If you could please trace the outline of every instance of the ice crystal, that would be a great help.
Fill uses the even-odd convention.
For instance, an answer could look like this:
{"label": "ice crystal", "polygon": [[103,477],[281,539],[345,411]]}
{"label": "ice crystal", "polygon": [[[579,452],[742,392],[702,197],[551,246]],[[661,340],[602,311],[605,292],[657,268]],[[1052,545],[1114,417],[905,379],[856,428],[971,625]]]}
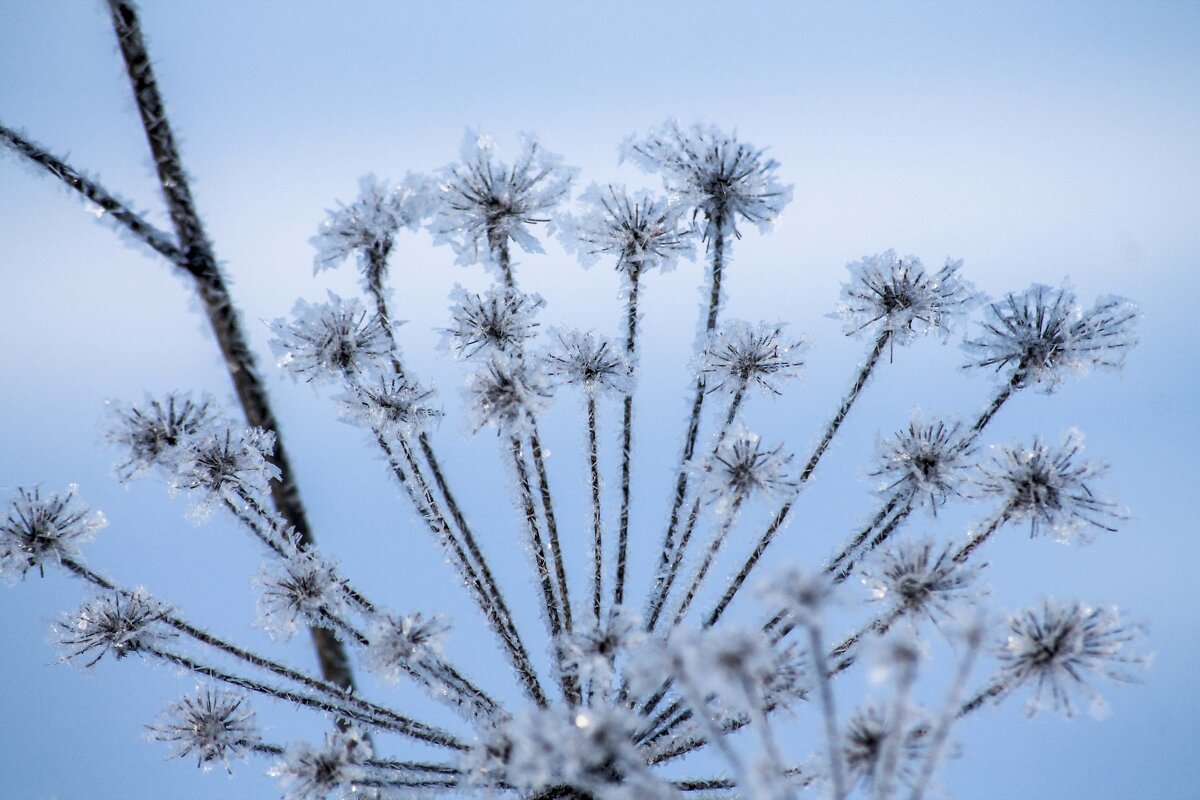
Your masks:
{"label": "ice crystal", "polygon": [[228,771],[230,758],[244,758],[250,749],[261,740],[254,713],[244,694],[225,689],[199,686],[194,695],[186,696],[166,708],[156,723],[148,727],[152,739],[173,744],[173,755],[183,758],[196,757],[197,765],[207,771],[220,761]]}
{"label": "ice crystal", "polygon": [[1066,431],[1063,444],[1058,447],[1046,445],[1037,437],[1030,448],[1014,445],[994,448],[992,459],[981,466],[981,475],[976,480],[980,492],[1004,498],[1003,513],[1013,521],[1029,520],[1031,536],[1039,535],[1044,529],[1060,540],[1065,541],[1084,535],[1089,527],[1110,531],[1116,530],[1113,524],[1124,516],[1117,505],[1094,494],[1089,483],[1108,469],[1104,463],[1082,461],[1078,457],[1083,448],[1083,436],[1077,429]]}
{"label": "ice crystal", "polygon": [[563,166],[559,157],[545,151],[532,136],[523,136],[521,151],[512,166],[495,160],[496,147],[490,138],[467,130],[462,149],[462,165],[446,168],[441,184],[437,218],[434,224],[436,241],[451,243],[461,264],[471,264],[483,260],[490,262],[494,253],[514,240],[525,252],[543,253],[541,245],[525,228],[530,225],[549,221],[548,213],[567,197],[577,170]]}
{"label": "ice crystal", "polygon": [[711,469],[705,473],[705,491],[710,500],[718,502],[718,510],[745,500],[756,492],[771,498],[790,494],[798,484],[789,471],[790,455],[782,455],[782,445],[769,449],[762,444],[759,436],[739,426],[722,441],[712,456]]}
{"label": "ice crystal", "polygon": [[468,376],[467,395],[476,430],[485,426],[496,428],[498,433],[516,434],[524,430],[530,415],[537,412],[551,395],[549,384],[540,370],[524,361],[494,356],[485,367]]}
{"label": "ice crystal", "polygon": [[46,563],[58,564],[64,559],[80,559],[78,545],[91,540],[96,532],[108,524],[102,512],[94,511],[76,496],[76,486],[70,485],[64,494],[52,493],[43,497],[39,488],[19,488],[0,526],[0,575],[10,579],[20,578],[36,566],[42,575]]}
{"label": "ice crystal", "polygon": [[410,173],[399,185],[391,186],[372,175],[363,176],[359,182],[359,196],[350,204],[328,212],[318,234],[309,241],[318,250],[314,258],[314,273],[338,267],[350,254],[357,254],[361,268],[371,282],[380,280],[396,234],[405,227],[415,232],[422,222],[432,214],[432,188],[427,178]]}
{"label": "ice crystal", "polygon": [[838,311],[845,321],[846,334],[853,335],[870,328],[876,333],[888,331],[893,342],[907,343],[920,334],[938,332],[945,338],[949,336],[957,323],[979,300],[971,284],[957,275],[963,261],[947,261],[944,267],[934,274],[927,273],[920,260],[913,256],[897,257],[894,251],[889,250],[883,253],[866,257],[846,265],[851,274],[851,281],[843,285]]}
{"label": "ice crystal", "polygon": [[261,591],[258,606],[259,624],[275,637],[286,639],[294,635],[302,624],[330,627],[343,618],[349,607],[345,581],[339,573],[336,565],[320,556],[314,549],[290,553],[287,558],[274,559],[263,564],[254,582]]}
{"label": "ice crystal", "polygon": [[592,334],[573,330],[557,330],[553,332],[558,343],[546,354],[548,376],[567,384],[581,385],[589,394],[597,395],[609,393],[618,394],[626,391],[630,385],[630,367],[623,351],[612,341]]}
{"label": "ice crystal", "polygon": [[803,339],[785,340],[781,325],[751,324],[740,320],[728,322],[708,335],[696,363],[696,370],[705,377],[709,391],[723,389],[735,393],[752,384],[758,386],[764,393],[780,395],[779,382],[799,378],[804,361],[801,356],[805,343]]}
{"label": "ice crystal", "polygon": [[389,682],[396,683],[406,671],[423,668],[423,662],[427,659],[440,659],[442,652],[442,639],[451,626],[441,614],[425,616],[420,613],[401,615],[386,613],[377,616],[369,628],[368,637],[370,644],[365,653],[365,661],[367,668]]}
{"label": "ice crystal", "polygon": [[378,317],[368,313],[357,299],[344,300],[330,291],[328,303],[310,304],[302,300],[296,302],[291,323],[279,318],[270,325],[275,334],[270,343],[280,365],[296,380],[302,379],[309,382],[346,381],[353,382],[382,363],[384,358],[390,355],[392,345],[386,329]]}
{"label": "ice crystal", "polygon": [[84,603],[73,615],[61,618],[57,630],[64,661],[86,660],[85,666],[91,667],[109,652],[117,659],[153,648],[175,634],[162,622],[169,610],[143,590],[139,589],[130,593],[109,592]]}
{"label": "ice crystal", "polygon": [[971,357],[966,366],[1011,371],[1010,381],[1019,388],[1038,384],[1046,394],[1056,390],[1068,372],[1085,373],[1093,367],[1120,368],[1126,353],[1136,342],[1134,328],[1138,314],[1133,302],[1117,297],[1102,297],[1086,312],[1077,302],[1074,293],[1065,287],[1057,289],[1036,284],[1022,294],[1009,294],[1002,300],[986,307],[981,336],[967,341],[965,345]]}
{"label": "ice crystal", "polygon": [[631,195],[623,186],[610,185],[603,188],[593,184],[578,198],[584,209],[579,217],[563,216],[555,227],[567,252],[575,252],[583,266],[592,266],[602,255],[616,257],[616,268],[633,274],[655,266],[665,271],[672,268],[680,256],[692,258],[694,249],[690,229],[683,224],[683,217],[687,209],[677,195],[665,200],[645,193]]}
{"label": "ice crystal", "polygon": [[755,224],[765,231],[791,199],[792,189],[776,180],[778,162],[764,156],[764,151],[738,141],[736,136],[723,133],[714,126],[696,125],[689,129],[681,128],[677,122],[669,121],[660,129],[652,132],[642,139],[630,138],[623,147],[623,154],[645,170],[662,172],[668,192],[678,193],[705,218],[704,239],[711,240],[717,233],[739,235],[736,224],[739,219]]}
{"label": "ice crystal", "polygon": [[973,468],[975,451],[974,438],[960,422],[924,421],[919,413],[913,413],[907,428],[879,442],[879,464],[870,474],[884,480],[882,491],[901,497],[917,506],[926,505],[933,513],[951,497],[959,495],[959,490]]}
{"label": "ice crystal", "polygon": [[1033,684],[1034,695],[1027,709],[1033,716],[1048,702],[1053,709],[1069,716],[1076,715],[1080,696],[1088,702],[1093,713],[1100,715],[1105,711],[1104,701],[1088,682],[1089,676],[1100,676],[1119,681],[1133,681],[1148,663],[1149,658],[1131,653],[1129,648],[1141,635],[1141,627],[1124,624],[1115,608],[1050,600],[1044,600],[1040,608],[1029,609],[1011,617],[1008,622],[1008,637],[999,649],[1003,681],[1010,690],[1026,684]]}
{"label": "ice crystal", "polygon": [[470,358],[478,356],[485,358],[497,353],[516,353],[521,351],[525,343],[535,335],[538,324],[534,317],[546,304],[537,294],[526,294],[511,288],[492,288],[481,294],[471,293],[457,285],[452,295],[451,326],[443,332],[448,345],[459,357]]}
{"label": "ice crystal", "polygon": [[968,565],[954,562],[955,547],[951,545],[939,548],[929,539],[914,540],[906,539],[876,556],[863,571],[863,582],[870,589],[874,600],[893,600],[896,605],[926,615],[935,621],[950,619],[961,605],[977,598],[980,593],[972,587],[983,565]]}
{"label": "ice crystal", "polygon": [[170,393],[160,400],[147,397],[142,405],[110,404],[110,423],[105,435],[109,442],[123,451],[121,460],[116,463],[114,469],[119,479],[125,481],[142,476],[153,467],[160,467],[170,474],[178,467],[180,459],[186,457],[189,445],[221,421],[221,416],[215,408],[212,399],[206,396],[195,400],[186,394]]}
{"label": "ice crystal", "polygon": [[327,733],[324,746],[318,747],[302,742],[288,748],[282,761],[276,764],[268,774],[278,778],[285,791],[284,800],[326,800],[332,792],[351,794],[355,792],[355,782],[361,779],[364,771],[360,765],[371,756],[371,747],[356,731]]}

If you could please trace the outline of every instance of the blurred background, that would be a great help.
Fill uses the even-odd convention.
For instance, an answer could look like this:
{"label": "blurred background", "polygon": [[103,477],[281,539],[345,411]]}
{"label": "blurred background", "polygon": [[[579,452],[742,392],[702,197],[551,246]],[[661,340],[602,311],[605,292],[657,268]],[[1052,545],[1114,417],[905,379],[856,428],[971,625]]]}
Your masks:
{"label": "blurred background", "polygon": [[[1056,395],[1019,394],[988,429],[985,444],[1084,430],[1090,457],[1113,464],[1098,488],[1131,510],[1120,531],[1079,548],[1005,529],[986,553],[996,615],[1051,597],[1115,604],[1150,628],[1144,649],[1158,655],[1142,684],[1100,687],[1112,706],[1109,719],[1023,718],[1024,694],[957,727],[960,754],[941,776],[949,795],[976,798],[1188,798],[1200,783],[1195,666],[1200,655],[1196,492],[1198,361],[1193,340],[1200,285],[1200,6],[1194,3],[1100,3],[440,2],[146,2],[143,27],[201,211],[272,393],[318,540],[365,592],[402,611],[446,611],[455,621],[447,651],[507,698],[517,693],[485,627],[359,430],[338,422],[329,399],[278,374],[264,322],[288,315],[296,299],[357,292],[353,267],[313,276],[310,239],[329,208],[353,200],[363,173],[395,180],[456,162],[465,126],[489,132],[509,159],[526,131],[581,170],[579,189],[595,180],[658,188],[658,178],[617,162],[618,143],[668,119],[714,122],[774,156],[796,197],[767,236],[749,227],[733,249],[724,317],[781,322],[812,341],[805,380],[779,400],[755,398],[746,419],[767,440],[807,454],[870,343],[844,337],[833,312],[847,261],[892,248],[938,267],[947,256],[965,259],[963,274],[990,296],[1068,280],[1086,307],[1104,293],[1137,299],[1145,316],[1125,372],[1070,379]],[[35,485],[50,493],[71,484],[112,523],[86,551],[89,566],[169,599],[212,630],[308,668],[313,660],[306,636],[278,646],[252,625],[257,548],[222,518],[196,528],[154,479],[123,488],[110,476],[113,455],[98,435],[106,401],[177,389],[203,390],[232,405],[230,385],[188,283],[153,255],[123,241],[58,183],[4,154],[0,167],[0,490]],[[280,791],[258,761],[206,775],[144,739],[144,726],[194,682],[163,667],[105,661],[88,671],[57,664],[47,626],[80,603],[82,586],[53,571],[0,592],[0,796],[16,798],[274,798]],[[169,227],[103,3],[0,0],[0,117]],[[462,422],[459,393],[465,370],[437,347],[455,283],[479,292],[491,281],[480,267],[464,269],[424,234],[401,234],[392,261],[393,313],[410,368],[437,386],[447,416],[435,436],[472,517],[496,528],[485,544],[540,652],[536,606],[495,436]],[[867,474],[877,435],[902,428],[911,409],[972,416],[994,391],[988,376],[961,371],[962,351],[933,339],[895,350],[846,424],[773,552],[777,559],[816,564],[874,508]],[[651,553],[660,534],[687,407],[688,365],[700,302],[701,266],[689,263],[645,281],[644,375],[638,399],[634,552]],[[551,240],[544,255],[518,257],[519,284],[546,297],[543,325],[567,324],[617,335],[619,276],[604,262],[585,272]],[[583,584],[587,516],[581,399],[563,391],[546,423],[552,472]],[[328,723],[284,706],[255,703],[269,740],[319,739]],[[423,718],[455,723],[411,687],[392,689],[361,673],[363,689]],[[908,525],[956,537],[987,509],[971,507]],[[751,507],[726,569],[744,554],[769,509]],[[609,469],[615,469],[619,409],[605,407]],[[633,563],[632,586],[647,587],[653,559]],[[787,749],[801,755],[814,746],[801,723]],[[846,682],[842,708],[864,694],[864,684]]]}

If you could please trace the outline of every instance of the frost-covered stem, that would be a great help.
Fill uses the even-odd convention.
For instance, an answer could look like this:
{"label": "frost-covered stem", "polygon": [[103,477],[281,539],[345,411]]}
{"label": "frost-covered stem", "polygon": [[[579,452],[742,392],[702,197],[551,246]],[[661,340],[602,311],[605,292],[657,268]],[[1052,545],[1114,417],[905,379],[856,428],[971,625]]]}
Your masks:
{"label": "frost-covered stem", "polygon": [[956,718],[961,718],[981,708],[987,701],[1008,691],[1009,687],[1006,681],[1002,678],[997,677],[991,681],[989,685],[975,693],[970,700],[966,701],[957,711]]}
{"label": "frost-covered stem", "polygon": [[596,401],[594,392],[587,390],[586,407],[588,430],[589,462],[589,480],[591,491],[592,511],[593,547],[592,557],[593,565],[592,610],[594,618],[599,622],[602,613],[603,569],[603,543],[600,472],[598,450]]}
{"label": "frost-covered stem", "polygon": [[[463,581],[470,589],[477,603],[504,646],[512,663],[528,694],[543,708],[547,703],[526,649],[508,614],[501,614],[501,607],[495,596],[483,581],[450,528],[423,478],[418,478],[419,495],[408,479],[403,466],[396,457],[388,443],[381,435],[376,439],[388,458],[389,465],[400,483],[405,489],[417,510],[429,529],[449,553]],[[408,464],[413,467],[419,466],[407,443],[401,442],[402,450]],[[414,477],[418,474],[414,468]]]}
{"label": "frost-covered stem", "polygon": [[[827,426],[818,445],[812,454],[798,480],[800,486],[807,482],[855,402],[860,395],[890,337],[890,330],[883,330],[878,336],[871,352],[863,365],[833,418]],[[733,580],[725,594],[706,620],[705,628],[715,624],[746,581],[754,568],[786,520],[795,502],[794,498],[784,503],[759,541],[752,553]]]}
{"label": "frost-covered stem", "polygon": [[998,392],[989,405],[979,416],[971,429],[973,434],[979,435],[999,410],[1019,387],[1023,376],[1023,370],[1018,369],[1007,384]]}
{"label": "frost-covered stem", "polygon": [[[372,246],[367,253],[368,267],[365,273],[365,281],[367,290],[375,304],[378,318],[392,345],[395,354],[396,342],[383,288],[383,278],[387,270],[387,258],[392,246],[392,240],[390,236],[382,242]],[[393,360],[398,372],[403,373],[398,358],[393,354]]]}
{"label": "frost-covered stem", "polygon": [[[767,761],[773,775],[781,779],[785,778],[786,774],[783,755],[765,706],[762,702],[751,702],[750,707],[750,718],[759,735]],[[743,689],[748,697],[755,697],[759,694],[750,677],[743,674],[742,679]]]}
{"label": "frost-covered stem", "polygon": [[157,647],[147,647],[138,652],[143,652],[193,672],[236,687],[340,716],[368,725],[374,726],[438,746],[465,752],[469,748],[450,734],[435,727],[410,721],[406,724],[401,724],[356,710],[341,707],[316,697],[273,686],[201,663],[189,657]]}
{"label": "frost-covered stem", "polygon": [[736,772],[739,785],[746,785],[746,770],[741,758],[726,738],[723,728],[716,723],[708,712],[704,695],[690,678],[685,670],[679,670],[678,681],[682,692],[695,713],[710,743],[717,747]]}
{"label": "frost-covered stem", "polygon": [[841,569],[841,565],[850,558],[853,554],[887,517],[894,512],[902,500],[907,499],[905,491],[894,493],[872,518],[869,523],[858,532],[842,550],[838,555],[828,562],[824,569],[825,573],[830,575],[842,573],[848,571]]}
{"label": "frost-covered stem", "polygon": [[835,584],[841,584],[850,577],[861,559],[883,544],[907,517],[911,512],[913,507],[911,502],[907,502],[884,526],[877,531],[863,551],[849,561],[832,579]]}
{"label": "frost-covered stem", "polygon": [[[833,670],[833,674],[839,674],[847,669],[856,662],[857,656],[850,651],[859,645],[869,633],[880,637],[888,632],[895,623],[912,610],[912,606],[908,603],[904,603],[883,614],[878,616],[866,625],[860,628],[834,647],[830,654],[831,657],[840,659]],[[777,639],[781,639],[790,632],[791,628],[781,630]]]}
{"label": "frost-covered stem", "polygon": [[846,794],[843,759],[837,723],[831,679],[825,654],[820,625],[810,620],[806,625],[809,635],[809,641],[813,666],[816,675],[818,692],[821,702],[825,734],[830,764],[830,773],[834,800],[841,800]]}
{"label": "frost-covered stem", "polygon": [[893,783],[899,764],[899,757],[901,749],[907,736],[904,731],[910,693],[916,676],[916,663],[907,659],[901,667],[894,693],[892,714],[889,721],[890,735],[885,736],[879,760],[879,766],[873,788],[876,800],[888,800],[892,795]]}
{"label": "frost-covered stem", "polygon": [[561,603],[560,611],[564,630],[570,632],[572,628],[571,605],[569,595],[564,561],[561,549],[549,482],[536,420],[531,413],[529,418],[530,424],[529,442],[538,481],[539,491],[558,588],[558,597]]}
{"label": "frost-covered stem", "polygon": [[[142,35],[136,9],[129,0],[108,0],[112,22],[164,196],[182,254],[178,264],[192,276],[249,425],[275,433],[275,451],[270,461],[279,469],[279,480],[271,484],[272,502],[297,533],[302,547],[312,546],[313,537],[285,449],[281,432],[255,365],[253,356],[239,323],[236,309],[196,209]],[[345,649],[330,631],[313,627],[311,633],[323,674],[330,680],[348,687],[353,686],[353,676]]]}
{"label": "frost-covered stem", "polygon": [[68,164],[14,130],[0,123],[0,143],[57,178],[108,215],[119,222],[129,233],[176,265],[183,266],[183,255],[167,233],[158,229],[95,181],[81,174]]}
{"label": "frost-covered stem", "polygon": [[[681,509],[687,494],[688,480],[687,464],[692,460],[698,435],[704,399],[707,393],[705,376],[701,373],[696,378],[692,407],[678,469],[674,496],[668,524],[659,556],[659,569],[654,588],[656,594],[661,592],[675,547],[675,537]],[[715,330],[720,307],[721,285],[725,255],[725,221],[723,213],[710,221],[710,229],[716,231],[710,247],[711,257],[710,292],[704,333],[709,334]]]}
{"label": "frost-covered stem", "polygon": [[953,724],[957,716],[959,698],[962,694],[979,650],[979,637],[973,637],[960,662],[940,716],[929,734],[929,741],[926,754],[917,777],[913,783],[909,800],[922,800],[942,757]]}
{"label": "frost-covered stem", "polygon": [[516,290],[515,278],[512,268],[510,251],[507,236],[502,233],[496,234],[489,228],[489,240],[499,240],[491,242],[491,249],[502,274],[503,282],[506,289],[511,292]]}
{"label": "frost-covered stem", "polygon": [[277,535],[275,527],[264,520],[263,515],[257,512],[262,508],[256,503],[254,508],[240,507],[227,497],[223,499],[226,509],[241,523],[264,545],[277,556],[281,558],[287,558],[288,550]]}
{"label": "frost-covered stem", "polygon": [[519,498],[526,522],[529,536],[529,544],[542,591],[544,608],[551,637],[556,639],[562,630],[554,588],[554,584],[539,526],[522,445],[519,437],[513,436],[510,439],[510,453],[516,473]]}
{"label": "frost-covered stem", "polygon": [[732,502],[713,537],[677,610],[673,622],[673,626],[679,626],[682,620],[695,598],[719,550],[737,518],[738,511],[744,500],[739,494]]}
{"label": "frost-covered stem", "polygon": [[1002,509],[988,521],[983,529],[971,536],[969,541],[955,554],[953,561],[956,565],[964,563],[976,549],[980,546],[993,534],[1008,521],[1010,513],[1007,507]]}
{"label": "frost-covered stem", "polygon": [[[624,597],[631,498],[632,423],[633,411],[633,381],[624,395],[623,404],[621,486],[621,504],[619,521],[618,550],[613,599],[613,606],[624,604]],[[626,335],[625,350],[631,372],[636,370],[636,346],[638,327],[637,303],[641,265],[636,263],[630,263],[627,268],[629,287],[627,302]]]}
{"label": "frost-covered stem", "polygon": [[[648,606],[647,617],[647,630],[651,631],[655,628],[678,574],[685,553],[699,516],[700,506],[700,498],[696,497],[693,502],[686,525],[671,558],[671,563],[664,579],[660,580],[655,586]],[[734,393],[721,426],[716,435],[704,468],[706,472],[711,471],[714,458],[728,434],[744,400],[747,383],[744,379],[739,384]]]}

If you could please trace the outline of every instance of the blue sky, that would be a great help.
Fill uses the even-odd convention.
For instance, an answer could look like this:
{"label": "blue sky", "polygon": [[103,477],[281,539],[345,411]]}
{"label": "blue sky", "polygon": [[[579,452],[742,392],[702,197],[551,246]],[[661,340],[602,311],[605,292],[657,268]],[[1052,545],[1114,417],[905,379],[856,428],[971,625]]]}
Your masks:
{"label": "blue sky", "polygon": [[[989,443],[1083,429],[1091,456],[1113,464],[1101,487],[1131,509],[1122,531],[1079,549],[1011,532],[988,554],[996,609],[1028,606],[1044,595],[1116,604],[1148,625],[1156,663],[1142,684],[1104,688],[1113,710],[1108,720],[1023,719],[1019,700],[961,726],[962,755],[943,777],[955,797],[1184,798],[1200,784],[1194,667],[1199,656],[1195,488],[1198,383],[1191,303],[1200,293],[1200,56],[1200,6],[1186,3],[480,3],[144,2],[143,22],[198,200],[268,379],[320,539],[364,586],[403,609],[447,608],[457,621],[448,649],[468,659],[486,634],[355,430],[336,422],[326,399],[275,374],[260,321],[287,315],[295,299],[355,291],[350,269],[312,278],[309,239],[328,207],[352,197],[360,174],[434,170],[456,159],[464,126],[487,129],[510,155],[521,131],[531,131],[591,180],[654,186],[656,180],[616,161],[618,142],[668,118],[712,121],[769,150],[796,196],[768,237],[751,232],[734,248],[727,316],[786,322],[813,341],[804,385],[780,402],[755,401],[749,412],[764,434],[802,452],[832,410],[865,347],[830,320],[846,261],[890,248],[926,259],[964,258],[964,273],[989,295],[1068,279],[1084,303],[1113,292],[1141,303],[1141,343],[1123,372],[1073,380],[1054,396],[1019,396],[989,430]],[[105,400],[183,387],[231,396],[214,347],[184,281],[91,217],[65,190],[9,158],[0,158],[0,340],[5,344],[0,404],[0,489],[38,483],[52,491],[72,482],[112,520],[88,553],[90,564],[170,597],[194,616],[256,646],[273,646],[252,627],[255,549],[220,521],[195,529],[159,485],[116,486],[97,429]],[[79,603],[80,587],[57,575],[1,590],[0,795],[22,798],[276,797],[257,763],[235,766],[235,778],[204,774],[138,737],[163,704],[191,687],[191,679],[134,663],[102,664],[90,674],[55,664],[45,624]],[[0,9],[0,115],[166,224],[104,9],[99,3],[5,0]],[[925,342],[896,354],[825,461],[780,552],[801,562],[825,557],[799,530],[835,541],[869,508],[865,470],[876,432],[899,428],[912,408],[972,414],[992,385],[957,369],[959,350]],[[652,530],[665,514],[665,483],[683,422],[687,356],[700,300],[698,268],[685,266],[646,285],[648,398],[638,438],[646,486],[636,521]],[[433,378],[454,413],[463,371],[435,349],[453,283],[481,289],[487,280],[420,235],[399,241],[394,267],[403,345],[413,368]],[[547,297],[547,320],[616,333],[616,276],[602,265],[585,273],[553,242],[545,255],[522,259],[521,283]],[[500,468],[492,443],[449,418],[437,434],[460,476]],[[565,496],[583,497],[572,460],[582,436],[572,400],[562,397],[549,424]],[[321,723],[260,702],[260,713],[281,739],[320,736]],[[498,556],[533,621],[520,550],[497,542]],[[477,491],[472,512],[480,518],[509,513],[503,489]],[[492,652],[478,668],[503,686],[502,661]],[[277,650],[300,665],[310,657],[302,641]],[[401,692],[394,701],[437,714],[418,694]]]}

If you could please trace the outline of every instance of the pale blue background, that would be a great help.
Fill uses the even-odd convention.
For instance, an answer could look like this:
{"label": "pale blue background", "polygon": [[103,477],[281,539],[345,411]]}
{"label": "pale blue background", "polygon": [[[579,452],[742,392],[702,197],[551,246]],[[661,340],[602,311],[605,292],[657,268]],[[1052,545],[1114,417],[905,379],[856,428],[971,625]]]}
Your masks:
{"label": "pale blue background", "polygon": [[[948,254],[966,259],[966,274],[991,295],[1068,277],[1086,304],[1103,292],[1131,296],[1143,305],[1142,343],[1124,373],[1071,381],[1056,397],[1019,396],[989,430],[988,441],[1083,428],[1091,455],[1114,464],[1102,487],[1132,509],[1123,531],[1082,550],[1008,531],[988,552],[997,608],[1022,607],[1044,594],[1117,604],[1149,624],[1157,662],[1142,685],[1103,688],[1113,707],[1109,720],[1023,719],[1019,700],[961,725],[963,752],[943,780],[958,798],[1187,798],[1199,787],[1196,500],[1197,416],[1196,298],[1200,296],[1200,7],[1192,3],[891,4],[677,3],[481,3],[146,2],[143,23],[197,196],[272,388],[318,537],[368,593],[406,610],[448,609],[457,621],[448,649],[491,686],[511,687],[485,631],[357,432],[334,421],[328,402],[274,374],[261,321],[286,314],[295,298],[354,291],[351,270],[311,278],[309,237],[333,201],[352,197],[359,174],[434,169],[456,159],[464,125],[486,127],[511,155],[518,131],[533,131],[591,180],[655,181],[615,162],[617,142],[672,115],[737,127],[744,139],[770,148],[797,197],[769,238],[752,232],[735,248],[727,315],[788,321],[815,341],[805,384],[778,404],[756,401],[749,413],[765,436],[803,450],[834,406],[864,348],[828,319],[847,260],[892,247],[936,264]],[[124,491],[107,476],[111,457],[95,434],[104,400],[191,386],[228,399],[227,379],[186,285],[154,258],[124,245],[54,182],[0,157],[0,489],[38,483],[53,492],[71,482],[113,521],[87,553],[90,565],[174,599],[194,618],[255,646],[272,646],[250,623],[257,552],[224,522],[193,528],[153,481]],[[167,669],[105,662],[90,673],[54,665],[45,624],[78,603],[81,587],[56,574],[0,592],[0,797],[25,798],[277,797],[259,762],[235,766],[235,779],[204,774],[138,737],[160,708],[192,685]],[[99,3],[0,0],[0,117],[93,173],[167,226],[104,9]],[[971,414],[991,390],[987,379],[958,372],[959,351],[924,341],[882,372],[824,463],[778,553],[815,562],[869,509],[863,471],[876,431],[900,427],[910,407]],[[665,486],[684,411],[685,365],[694,327],[699,269],[689,266],[647,282],[647,364],[663,402],[640,405],[638,530],[656,531],[665,513]],[[413,369],[437,379],[448,411],[456,411],[460,370],[433,351],[452,283],[486,284],[479,270],[463,270],[424,236],[403,237],[396,254],[396,316],[412,320],[400,333]],[[616,332],[615,275],[604,266],[584,273],[552,243],[547,256],[524,258],[517,275],[549,300],[546,319]],[[529,623],[533,607],[504,492],[480,487],[469,492],[473,519],[497,520],[501,533],[488,544]],[[576,403],[565,396],[547,425],[564,508],[583,498]],[[448,419],[437,435],[458,480],[499,468],[492,443]],[[272,740],[320,736],[322,722],[258,703]],[[454,723],[415,692],[390,690],[362,674],[363,687],[422,715]],[[308,665],[305,641],[272,651]]]}

